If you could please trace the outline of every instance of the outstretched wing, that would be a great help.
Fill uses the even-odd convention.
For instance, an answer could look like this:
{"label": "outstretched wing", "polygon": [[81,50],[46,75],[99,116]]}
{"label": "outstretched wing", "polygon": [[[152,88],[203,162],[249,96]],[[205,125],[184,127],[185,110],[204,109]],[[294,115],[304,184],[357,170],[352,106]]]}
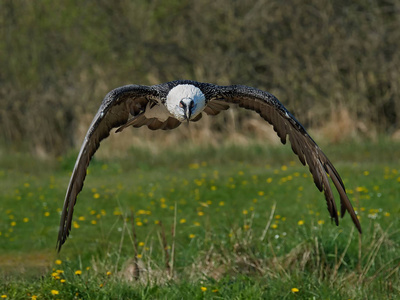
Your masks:
{"label": "outstretched wing", "polygon": [[[146,125],[154,129],[166,129],[173,128],[177,124],[172,120],[168,120],[164,122],[159,122],[158,120],[146,118],[144,115],[145,110],[151,100],[155,104],[161,101],[157,90],[152,87],[136,85],[128,85],[113,90],[107,94],[102,103],[89,128],[82,145],[72,173],[66,194],[63,209],[61,217],[57,244],[58,252],[70,233],[74,207],[78,193],[82,190],[84,180],[89,163],[92,157],[100,145],[100,141],[109,136],[111,129],[128,124],[138,127]],[[128,121],[129,116],[133,117]]]}
{"label": "outstretched wing", "polygon": [[237,104],[241,107],[255,111],[263,118],[271,124],[284,145],[288,136],[293,151],[299,158],[303,165],[308,164],[311,173],[318,189],[324,192],[330,217],[334,219],[338,226],[338,217],[337,210],[332,191],[327,174],[330,177],[340,196],[341,204],[341,216],[343,217],[347,209],[360,234],[361,232],[361,227],[356,214],[345,191],[345,187],[337,171],[330,161],[314,141],[308,134],[304,128],[272,94],[253,88],[245,86],[221,86],[216,89],[216,95],[209,101],[208,106],[214,101]]}

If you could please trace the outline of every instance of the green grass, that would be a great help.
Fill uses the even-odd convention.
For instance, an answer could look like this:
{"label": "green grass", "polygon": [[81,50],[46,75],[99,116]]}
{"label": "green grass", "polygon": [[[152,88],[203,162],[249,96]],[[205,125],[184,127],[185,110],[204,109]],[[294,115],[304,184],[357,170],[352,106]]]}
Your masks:
{"label": "green grass", "polygon": [[323,195],[316,189],[308,172],[291,152],[290,147],[238,146],[224,146],[219,149],[190,147],[184,152],[171,149],[155,154],[145,149],[132,149],[127,157],[93,160],[82,192],[75,207],[74,224],[71,235],[58,255],[55,250],[60,211],[76,153],[60,158],[56,161],[41,161],[24,154],[2,154],[0,176],[1,198],[0,217],[0,294],[12,299],[30,299],[33,295],[40,299],[133,299],[137,298],[254,299],[361,299],[395,298],[399,293],[400,279],[399,221],[400,211],[400,160],[399,145],[387,140],[378,143],[346,144],[323,147],[341,174],[351,199],[359,214],[364,233],[360,238],[348,216],[341,220],[339,228],[331,224]]}

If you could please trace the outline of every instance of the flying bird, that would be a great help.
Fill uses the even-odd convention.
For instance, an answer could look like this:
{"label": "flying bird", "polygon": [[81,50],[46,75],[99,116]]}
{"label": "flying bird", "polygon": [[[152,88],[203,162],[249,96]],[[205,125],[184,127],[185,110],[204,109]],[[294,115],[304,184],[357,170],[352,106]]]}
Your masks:
{"label": "flying bird", "polygon": [[319,190],[324,192],[330,217],[335,220],[337,226],[339,222],[337,210],[332,190],[328,178],[331,179],[340,196],[341,212],[342,218],[347,210],[357,228],[361,234],[361,225],[346,193],[345,187],[340,176],[334,166],[298,121],[279,101],[276,97],[265,91],[242,85],[220,86],[212,84],[186,80],[179,80],[152,86],[136,85],[128,85],[117,88],[109,92],[105,97],[86,134],[74,167],[67,190],[61,217],[57,245],[59,251],[70,233],[74,207],[79,193],[82,189],[88,166],[91,159],[98,148],[102,140],[109,136],[111,129],[117,128],[116,133],[130,126],[137,127],[146,126],[152,130],[170,130],[176,128],[183,122],[195,122],[201,119],[203,113],[210,115],[216,115],[234,105],[257,112],[261,117],[272,125],[283,144],[289,139],[292,149],[303,165],[308,165],[315,184]]}

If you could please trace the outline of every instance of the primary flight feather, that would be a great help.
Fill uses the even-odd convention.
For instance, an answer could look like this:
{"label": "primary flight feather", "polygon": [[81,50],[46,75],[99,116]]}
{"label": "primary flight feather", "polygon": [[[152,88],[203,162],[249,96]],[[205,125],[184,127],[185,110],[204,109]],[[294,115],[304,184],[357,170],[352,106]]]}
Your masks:
{"label": "primary flight feather", "polygon": [[360,223],[347,195],[343,182],[333,165],[303,127],[272,94],[252,87],[238,85],[224,86],[185,80],[179,80],[152,86],[130,85],[117,88],[108,93],[105,97],[89,128],[82,145],[71,176],[67,191],[61,216],[57,245],[59,251],[65,242],[71,229],[72,219],[77,196],[82,189],[88,165],[92,157],[100,145],[100,141],[109,136],[111,129],[117,128],[116,133],[130,126],[137,127],[146,126],[150,129],[155,130],[160,129],[167,130],[176,128],[183,122],[198,121],[201,117],[203,112],[209,115],[217,115],[220,111],[228,109],[232,103],[256,112],[271,124],[283,143],[289,138],[293,152],[298,156],[303,165],[307,164],[318,189],[324,193],[331,218],[338,224],[338,214],[332,190],[329,183],[328,174],[340,196],[341,212],[342,218],[347,210],[357,228],[361,234]]}

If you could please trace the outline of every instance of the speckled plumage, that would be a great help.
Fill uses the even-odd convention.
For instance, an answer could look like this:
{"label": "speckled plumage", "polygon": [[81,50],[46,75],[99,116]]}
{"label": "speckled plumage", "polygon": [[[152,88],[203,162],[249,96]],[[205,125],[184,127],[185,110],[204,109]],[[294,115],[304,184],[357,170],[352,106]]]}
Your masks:
{"label": "speckled plumage", "polygon": [[[318,189],[324,192],[330,216],[338,225],[338,216],[336,206],[327,175],[330,177],[340,196],[342,218],[347,210],[360,233],[361,233],[361,226],[346,193],[344,185],[337,171],[329,160],[302,126],[272,94],[255,88],[239,85],[223,86],[186,80],[179,80],[152,86],[130,85],[117,88],[109,92],[105,97],[89,128],[82,145],[68,186],[61,218],[57,244],[59,251],[67,238],[71,229],[73,212],[77,197],[83,186],[87,168],[92,157],[100,145],[100,141],[109,136],[111,130],[116,127],[118,132],[129,126],[137,127],[146,126],[150,129],[155,130],[159,129],[166,130],[174,129],[180,125],[183,118],[177,118],[169,109],[178,109],[179,101],[174,100],[173,105],[166,105],[169,92],[179,85],[190,85],[198,88],[205,97],[204,102],[200,101],[195,103],[201,106],[205,104],[201,109],[204,114],[215,115],[235,104],[241,107],[257,112],[260,116],[271,124],[283,143],[286,143],[288,136],[293,151],[299,158],[303,165],[307,164]],[[196,111],[189,121],[198,121],[201,117],[201,112]]]}

